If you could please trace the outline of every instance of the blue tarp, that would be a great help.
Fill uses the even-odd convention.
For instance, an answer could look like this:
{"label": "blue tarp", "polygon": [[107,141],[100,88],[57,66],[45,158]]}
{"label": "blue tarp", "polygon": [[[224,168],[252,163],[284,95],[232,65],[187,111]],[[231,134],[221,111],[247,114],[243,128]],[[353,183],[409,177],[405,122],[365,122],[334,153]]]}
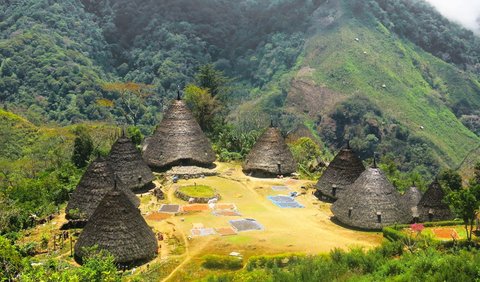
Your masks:
{"label": "blue tarp", "polygon": [[284,195],[277,195],[275,196],[268,196],[267,198],[273,203],[277,206],[281,208],[304,208],[304,206],[297,202],[294,198]]}

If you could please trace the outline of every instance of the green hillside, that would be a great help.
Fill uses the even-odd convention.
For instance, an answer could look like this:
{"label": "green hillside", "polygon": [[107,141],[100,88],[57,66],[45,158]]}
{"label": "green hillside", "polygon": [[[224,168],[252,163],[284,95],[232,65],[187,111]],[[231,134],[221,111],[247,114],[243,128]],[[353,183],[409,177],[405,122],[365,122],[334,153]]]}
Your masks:
{"label": "green hillside", "polygon": [[[353,17],[344,3],[336,5],[330,3],[325,17],[337,17],[324,29],[317,28],[314,35],[307,40],[300,71],[296,74],[296,79],[306,81],[313,87],[327,87],[332,93],[317,98],[338,100],[329,104],[330,109],[323,109],[318,111],[332,115],[336,107],[350,97],[366,97],[383,116],[378,126],[383,132],[388,129],[389,123],[406,127],[411,137],[415,136],[433,150],[435,159],[441,165],[454,168],[479,144],[480,138],[463,125],[455,114],[461,104],[467,104],[476,109],[480,104],[480,93],[479,82],[474,75],[463,71],[433,56],[389,31],[379,22],[372,19],[360,20]],[[378,146],[377,150],[384,155],[394,148]],[[301,113],[307,105],[297,105],[297,113]],[[324,118],[318,127],[319,131],[326,126]],[[375,137],[382,138],[383,133],[379,132]],[[343,141],[343,135],[334,141]],[[322,22],[324,18],[319,17],[318,22]],[[327,95],[337,96],[332,98]]]}
{"label": "green hillside", "polygon": [[[84,171],[75,167],[71,161],[76,126],[59,127],[55,126],[36,126],[25,119],[8,111],[0,110],[0,161],[0,233],[14,232],[32,226],[32,214],[37,218],[43,218],[57,211],[62,204],[68,199],[68,194],[74,189]],[[95,123],[86,123],[82,125],[89,133],[92,139],[96,150],[100,152],[107,152],[119,133],[118,128],[110,125]]]}
{"label": "green hillside", "polygon": [[106,1],[70,0],[56,3],[46,0],[14,0],[11,5],[0,5],[0,103],[36,125],[54,122],[64,125],[89,121],[103,121],[111,123],[125,123],[126,119],[119,109],[97,103],[104,98],[121,105],[119,93],[106,91],[103,86],[105,82],[118,81],[148,84],[150,93],[142,101],[137,124],[145,135],[151,132],[178,87],[198,82],[195,78],[200,68],[207,64],[222,72],[229,82],[227,95],[223,97],[222,122],[229,123],[229,130],[219,127],[208,135],[218,140],[221,132],[231,130],[232,139],[241,139],[237,135],[260,130],[273,118],[286,134],[305,124],[333,152],[350,139],[363,159],[371,158],[374,152],[394,162],[404,172],[416,170],[420,174],[434,175],[441,166],[456,168],[477,144],[480,127],[479,38],[461,27],[448,21],[423,1],[391,0],[346,1],[336,0],[282,0],[230,1],[208,0],[149,1],[133,0]]}

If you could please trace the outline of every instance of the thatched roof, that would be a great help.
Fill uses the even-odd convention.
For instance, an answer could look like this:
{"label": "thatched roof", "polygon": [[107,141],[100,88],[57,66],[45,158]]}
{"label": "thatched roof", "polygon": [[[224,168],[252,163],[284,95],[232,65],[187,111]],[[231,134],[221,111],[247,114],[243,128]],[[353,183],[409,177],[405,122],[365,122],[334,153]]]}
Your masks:
{"label": "thatched roof", "polygon": [[297,165],[290,150],[285,141],[279,129],[272,126],[270,126],[259,138],[247,156],[243,165],[243,170],[247,173],[251,173],[255,175],[267,175],[265,176],[274,175],[287,175],[296,171],[296,167]]}
{"label": "thatched roof", "polygon": [[151,168],[162,170],[169,167],[177,165],[186,165],[211,166],[215,160],[215,154],[212,149],[210,142],[202,131],[199,125],[183,100],[175,100],[165,114],[161,122],[153,135],[144,146],[143,158]]}
{"label": "thatched roof", "polygon": [[333,205],[331,209],[336,219],[342,223],[352,227],[370,230],[378,230],[385,226],[397,223],[406,223],[410,222],[411,218],[404,205],[399,194],[380,169],[373,167],[365,170],[357,179]]}
{"label": "thatched roof", "polygon": [[97,245],[99,249],[104,249],[110,252],[115,258],[115,263],[123,265],[136,265],[148,261],[156,256],[158,246],[154,233],[145,221],[141,214],[139,209],[134,206],[125,194],[125,190],[114,188],[107,193],[81,233],[75,246],[75,259],[80,263],[85,254],[84,247],[91,247]]}
{"label": "thatched roof", "polygon": [[422,197],[418,204],[419,220],[423,222],[426,221],[437,221],[448,220],[453,219],[453,215],[449,208],[448,204],[444,203],[445,193],[437,179],[435,179],[430,185],[426,192]]}
{"label": "thatched roof", "polygon": [[[113,188],[114,184],[114,173],[106,159],[102,157],[97,157],[88,167],[76,188],[72,194],[66,208],[66,219],[80,219],[87,220],[93,213],[107,192]],[[123,189],[127,190],[126,195],[135,206],[139,205],[139,200],[129,189],[125,189],[123,184],[119,184]]]}
{"label": "thatched roof", "polygon": [[317,190],[316,195],[319,199],[324,200],[333,201],[341,197],[348,185],[352,184],[360,175],[365,169],[365,168],[362,162],[352,150],[347,146],[338,153],[323,173],[316,185]]}
{"label": "thatched roof", "polygon": [[140,152],[136,148],[131,139],[122,134],[122,135],[112,146],[108,159],[111,167],[122,183],[127,187],[133,190],[136,190],[150,184],[154,179],[154,175],[143,159]]}

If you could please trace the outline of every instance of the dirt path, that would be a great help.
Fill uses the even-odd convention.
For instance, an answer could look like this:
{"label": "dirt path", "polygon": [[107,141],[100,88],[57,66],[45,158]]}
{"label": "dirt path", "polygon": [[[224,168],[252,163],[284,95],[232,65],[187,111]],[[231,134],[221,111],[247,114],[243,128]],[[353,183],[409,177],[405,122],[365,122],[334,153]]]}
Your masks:
{"label": "dirt path", "polygon": [[202,251],[210,242],[213,238],[212,237],[208,237],[205,241],[200,243],[200,245],[196,246],[192,249],[190,248],[189,243],[184,232],[180,230],[183,239],[185,243],[185,252],[184,256],[185,256],[184,260],[174,269],[172,271],[169,275],[162,280],[160,281],[165,282],[172,278],[176,273],[179,270],[185,265],[194,257]]}

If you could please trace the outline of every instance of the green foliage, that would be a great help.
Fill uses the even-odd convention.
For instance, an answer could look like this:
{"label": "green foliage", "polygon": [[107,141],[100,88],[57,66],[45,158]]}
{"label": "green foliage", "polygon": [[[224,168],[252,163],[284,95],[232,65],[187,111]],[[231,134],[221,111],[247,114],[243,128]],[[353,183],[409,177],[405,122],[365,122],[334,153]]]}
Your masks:
{"label": "green foliage", "polygon": [[127,136],[132,139],[132,141],[135,145],[139,146],[143,140],[144,139],[144,135],[143,135],[138,127],[134,126],[131,126],[127,128]]}
{"label": "green foliage", "polygon": [[259,131],[252,130],[250,131],[242,131],[235,127],[228,124],[219,128],[214,140],[214,149],[219,156],[219,161],[225,161],[240,160],[244,158],[249,152],[255,143],[259,135]]}
{"label": "green foliage", "polygon": [[4,281],[9,281],[13,280],[16,276],[22,269],[22,258],[20,254],[15,247],[9,240],[4,237],[0,236],[0,280]]}
{"label": "green foliage", "polygon": [[[403,224],[399,224],[391,226],[387,226],[382,229],[383,236],[389,240],[392,241],[404,241],[408,240],[408,236],[403,232],[400,231],[403,229],[411,227],[409,226],[411,225]],[[451,220],[450,221],[446,221],[426,222],[421,224],[425,227],[432,227],[451,226],[460,225],[464,222],[456,220]],[[440,245],[443,243],[448,244],[448,242],[435,242]]]}
{"label": "green foliage", "polygon": [[94,247],[88,251],[83,259],[83,263],[81,267],[75,270],[79,276],[81,281],[120,281],[120,277],[117,273],[117,269],[114,263],[114,257],[108,251],[104,250],[99,250]]}
{"label": "green foliage", "polygon": [[457,171],[451,169],[448,169],[441,171],[438,177],[438,179],[442,185],[442,187],[449,189],[451,191],[458,191],[462,189],[462,179],[460,175]]}
{"label": "green foliage", "polygon": [[202,267],[209,269],[220,269],[235,270],[239,269],[243,267],[242,259],[240,258],[230,256],[214,255],[207,255],[203,257]]}
{"label": "green foliage", "polygon": [[[404,253],[402,242],[388,242],[377,248],[367,251],[360,249],[352,249],[347,252],[336,248],[327,255],[307,256],[298,258],[283,265],[275,264],[264,264],[260,267],[256,267],[253,263],[251,267],[234,273],[209,277],[203,281],[343,281],[470,281],[480,278],[478,263],[480,262],[480,253],[476,250],[470,251],[462,250],[455,252],[443,251],[432,248],[420,249],[412,253]],[[252,280],[252,277],[259,277],[261,280]],[[259,260],[256,256],[253,260]]]}
{"label": "green foliage", "polygon": [[[447,62],[456,64],[462,68],[475,70],[478,74],[480,70],[478,66],[480,55],[480,40],[473,32],[464,28],[457,24],[452,24],[429,4],[422,1],[388,0],[373,0],[371,1],[356,1],[357,3],[364,2],[362,10],[371,12],[378,19],[387,27],[403,37],[407,38],[425,50],[442,59]],[[459,49],[466,50],[458,53]]]}
{"label": "green foliage", "polygon": [[467,240],[470,242],[472,238],[473,229],[475,224],[480,207],[480,184],[472,184],[467,188],[463,189],[453,190],[447,197],[447,201],[453,209],[457,216],[463,220],[467,236]]}
{"label": "green foliage", "polygon": [[35,218],[41,219],[58,211],[58,207],[68,199],[68,195],[74,188],[79,180],[81,172],[70,161],[73,139],[70,132],[62,129],[40,129],[27,122],[23,119],[8,112],[0,112],[0,128],[4,129],[5,135],[0,135],[0,140],[4,153],[0,159],[0,234],[8,234],[35,224]]}
{"label": "green foliage", "polygon": [[102,88],[104,91],[111,92],[115,95],[111,101],[105,98],[97,100],[97,103],[105,107],[111,107],[114,113],[123,117],[123,122],[135,126],[144,121],[142,118],[148,110],[145,105],[145,101],[150,95],[149,91],[152,85],[139,84],[141,83],[128,82],[124,83],[120,82],[102,83]]}
{"label": "green foliage", "polygon": [[288,145],[292,153],[294,158],[298,165],[299,171],[307,175],[311,178],[315,178],[318,174],[320,169],[319,165],[321,161],[322,152],[317,144],[308,137],[302,137]]}
{"label": "green foliage", "polygon": [[[408,129],[392,118],[385,117],[383,113],[378,106],[365,96],[361,95],[355,95],[340,103],[330,115],[335,122],[333,130],[330,124],[326,124],[321,128],[327,142],[342,144],[346,142],[346,139],[350,139],[350,145],[362,159],[372,158],[375,152],[382,155],[387,154],[386,158],[396,166],[400,171],[415,174],[414,171],[423,168],[428,168],[428,174],[432,175],[438,167],[438,162],[434,159],[432,150],[428,147],[425,139],[414,135]],[[328,131],[334,131],[334,134],[329,134]]]}
{"label": "green foliage", "polygon": [[183,186],[177,189],[181,192],[191,197],[195,197],[208,198],[215,196],[215,189],[209,186],[203,185],[191,185],[187,186]]}
{"label": "green foliage", "polygon": [[422,191],[425,191],[429,183],[431,177],[431,172],[423,166],[415,166],[412,170],[405,172],[400,170],[394,155],[390,153],[382,156],[380,160],[379,165],[380,169],[384,172],[391,183],[396,187],[399,192],[404,192],[408,188],[414,185]]}
{"label": "green foliage", "polygon": [[223,96],[229,91],[225,89],[229,83],[229,81],[224,75],[222,71],[216,70],[212,64],[201,65],[196,75],[195,80],[196,84],[200,87],[204,89],[208,90],[212,97]]}
{"label": "green foliage", "polygon": [[88,163],[91,155],[93,151],[93,141],[91,137],[84,126],[76,126],[75,133],[76,137],[74,141],[74,146],[72,158],[72,162],[74,163],[77,168],[81,168],[85,167]]}
{"label": "green foliage", "polygon": [[70,264],[61,260],[50,260],[38,266],[25,265],[24,269],[21,273],[21,281],[29,282],[44,281],[72,281],[91,282],[89,281],[101,282],[105,281],[112,282],[117,282],[121,281],[121,278],[114,263],[114,257],[105,250],[98,251],[96,248],[92,248],[85,258],[81,267],[74,267]]}
{"label": "green foliage", "polygon": [[211,95],[208,89],[204,89],[195,85],[191,84],[186,86],[185,91],[185,95],[184,99],[189,106],[192,112],[203,131],[212,132],[214,123],[217,118],[215,114],[219,111],[220,105],[217,99]]}
{"label": "green foliage", "polygon": [[477,162],[474,167],[474,175],[473,182],[479,184],[480,184],[480,162]]}
{"label": "green foliage", "polygon": [[[381,155],[391,152],[400,171],[407,172],[422,166],[429,177],[437,172],[439,167],[456,168],[478,143],[477,137],[463,125],[455,115],[452,105],[465,98],[468,102],[470,112],[476,111],[478,101],[475,88],[478,82],[474,75],[463,72],[418,48],[410,42],[397,38],[382,25],[376,21],[360,20],[351,20],[345,17],[337,21],[337,25],[328,30],[322,30],[308,41],[305,52],[309,59],[304,61],[304,66],[315,70],[308,76],[314,80],[316,85],[326,85],[329,90],[346,95],[342,101],[346,102],[354,97],[366,97],[369,103],[381,111],[381,116],[371,107],[360,120],[344,128],[345,137],[358,137],[363,160],[372,156],[366,153],[373,150]],[[343,139],[338,137],[342,131],[330,118],[332,113],[327,117],[323,116],[319,126],[321,136],[330,147],[338,147]],[[436,88],[428,84],[428,73],[432,74],[433,80],[445,82]],[[365,142],[367,134],[374,134],[378,141],[370,137],[370,142]],[[467,86],[461,91],[460,80]],[[448,88],[447,92],[442,92],[443,85]],[[369,107],[356,107],[360,109]]]}
{"label": "green foliage", "polygon": [[318,145],[308,137],[302,137],[297,140],[290,145],[290,148],[294,157],[297,162],[306,166],[307,166],[309,162],[316,160],[321,154],[321,151]]}
{"label": "green foliage", "polygon": [[266,268],[283,267],[289,264],[289,263],[293,263],[302,259],[306,256],[302,254],[289,253],[284,254],[280,254],[267,256],[267,255],[254,256],[250,257],[245,268],[250,271],[259,268]]}

